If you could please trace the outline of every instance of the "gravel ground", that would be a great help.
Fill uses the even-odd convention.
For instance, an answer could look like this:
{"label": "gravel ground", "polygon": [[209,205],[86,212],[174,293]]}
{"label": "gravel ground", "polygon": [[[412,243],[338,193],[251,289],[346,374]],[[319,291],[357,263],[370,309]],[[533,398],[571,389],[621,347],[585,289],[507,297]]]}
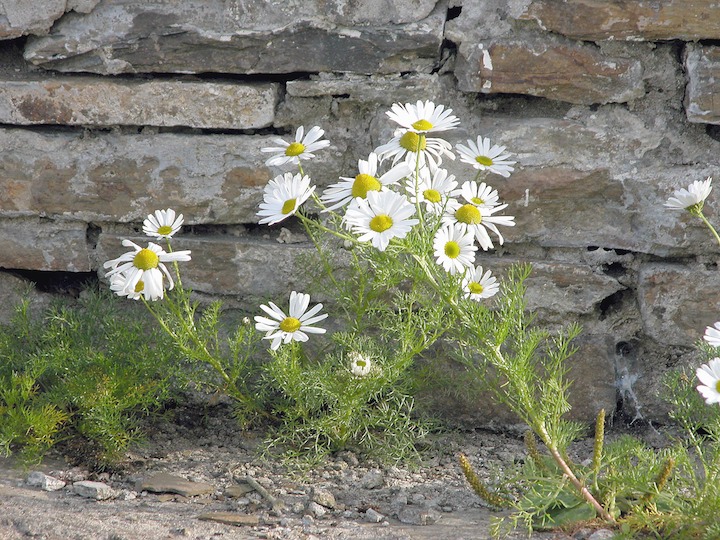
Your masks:
{"label": "gravel ground", "polygon": [[[257,450],[262,434],[238,430],[226,410],[219,405],[200,414],[178,410],[174,422],[157,419],[147,443],[128,454],[126,462],[116,472],[96,474],[54,455],[28,472],[18,468],[11,459],[0,459],[0,539],[7,540],[34,538],[49,540],[88,539],[115,540],[171,539],[347,539],[480,540],[488,538],[491,519],[499,515],[486,507],[468,487],[457,464],[457,453],[464,452],[477,467],[479,475],[489,477],[497,467],[523,459],[525,453],[520,436],[483,432],[432,435],[421,467],[387,466],[360,460],[351,452],[343,453],[302,474],[294,473],[278,461],[259,458]],[[181,489],[205,488],[206,493],[195,495],[151,491],[147,486],[160,473],[168,473],[185,481]],[[62,488],[52,492],[28,483],[30,472],[38,471],[67,483]],[[570,537],[562,533],[534,533],[533,540],[567,539],[584,540],[593,538],[589,531]],[[81,481],[92,481],[108,487],[84,497],[78,494]],[[234,525],[213,521],[222,518],[242,521]],[[519,531],[510,538],[528,538],[526,531]]]}

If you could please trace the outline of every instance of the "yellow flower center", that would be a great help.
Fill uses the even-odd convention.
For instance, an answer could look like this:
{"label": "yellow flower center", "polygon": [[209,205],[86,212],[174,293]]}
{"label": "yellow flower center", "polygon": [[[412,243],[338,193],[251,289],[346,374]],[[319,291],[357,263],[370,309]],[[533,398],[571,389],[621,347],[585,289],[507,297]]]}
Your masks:
{"label": "yellow flower center", "polygon": [[445,255],[452,259],[457,258],[460,254],[461,250],[460,246],[457,242],[453,241],[448,241],[445,245],[444,249]]}
{"label": "yellow flower center", "polygon": [[285,155],[294,157],[302,154],[305,150],[305,146],[301,143],[297,142],[293,142],[287,147],[285,151]]}
{"label": "yellow flower center", "polygon": [[475,159],[478,163],[484,166],[490,166],[494,163],[492,159],[486,156],[477,156]]}
{"label": "yellow flower center", "polygon": [[399,143],[402,148],[408,151],[415,152],[419,150],[422,151],[426,149],[426,138],[424,135],[420,135],[414,132],[409,131],[400,137]]}
{"label": "yellow flower center", "polygon": [[441,202],[441,194],[436,190],[432,189],[428,189],[423,192],[423,196],[426,201],[433,203],[437,203]]}
{"label": "yellow flower center", "polygon": [[427,131],[433,128],[433,124],[428,121],[424,119],[422,119],[413,123],[412,126],[415,130],[422,131]]}
{"label": "yellow flower center", "polygon": [[380,233],[385,231],[391,228],[393,224],[393,220],[390,216],[385,214],[381,214],[374,217],[370,220],[370,229],[376,232]]}
{"label": "yellow flower center", "polygon": [[468,290],[469,290],[471,294],[480,294],[482,293],[484,289],[482,285],[480,283],[476,282],[472,282],[468,284]]}
{"label": "yellow flower center", "polygon": [[375,177],[361,173],[356,176],[352,186],[351,192],[353,197],[357,197],[366,198],[369,191],[379,191],[382,189],[382,185]]}
{"label": "yellow flower center", "polygon": [[469,225],[478,224],[482,222],[482,215],[478,208],[472,204],[465,204],[456,211],[454,215],[458,222],[464,223]]}
{"label": "yellow flower center", "polygon": [[294,198],[292,199],[286,200],[283,204],[281,211],[282,214],[288,214],[295,210],[296,204],[296,199]]}
{"label": "yellow flower center", "polygon": [[157,231],[159,235],[168,235],[172,233],[172,227],[167,225],[162,225],[164,226],[159,227]]}
{"label": "yellow flower center", "polygon": [[285,332],[292,333],[298,330],[301,326],[301,322],[297,318],[291,317],[287,317],[282,321],[280,322],[279,326],[280,330]]}
{"label": "yellow flower center", "polygon": [[144,289],[144,282],[141,280],[139,280],[136,285],[134,289],[134,290],[135,293],[139,293],[143,291]]}
{"label": "yellow flower center", "polygon": [[716,386],[716,391],[720,392],[720,381],[719,379],[716,383],[715,388]]}
{"label": "yellow flower center", "polygon": [[159,263],[159,258],[157,254],[153,251],[147,248],[143,248],[136,254],[133,260],[133,263],[136,268],[146,271],[157,267]]}
{"label": "yellow flower center", "polygon": [[355,361],[355,363],[357,367],[361,368],[362,369],[366,367],[367,366],[367,362],[365,360],[359,359]]}
{"label": "yellow flower center", "polygon": [[475,204],[478,205],[482,205],[486,202],[482,199],[478,197],[474,197],[470,200]]}

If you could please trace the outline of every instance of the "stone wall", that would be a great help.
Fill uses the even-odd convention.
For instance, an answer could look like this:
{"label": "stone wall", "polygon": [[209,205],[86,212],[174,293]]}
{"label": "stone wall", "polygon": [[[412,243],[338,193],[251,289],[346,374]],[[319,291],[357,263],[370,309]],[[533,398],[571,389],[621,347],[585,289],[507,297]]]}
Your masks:
{"label": "stone wall", "polygon": [[[255,213],[265,182],[281,171],[266,167],[260,150],[274,135],[288,136],[299,125],[322,125],[333,145],[307,167],[321,187],[354,173],[357,162],[393,132],[384,113],[393,102],[430,99],[453,108],[463,125],[447,137],[457,143],[481,134],[509,147],[519,162],[514,176],[493,180],[517,221],[503,248],[485,255],[485,264],[499,269],[518,259],[535,262],[528,303],[550,325],[579,320],[585,329],[573,366],[575,414],[589,419],[600,406],[637,418],[663,418],[657,395],[663,370],[694,363],[693,344],[720,315],[719,249],[699,223],[661,207],[672,190],[716,174],[720,151],[720,100],[715,99],[720,61],[720,7],[709,0],[630,1],[578,0],[383,0],[275,2],[264,0],[12,0],[0,6],[0,268],[53,278],[55,272],[92,273],[121,251],[119,238],[137,235],[142,218],[154,209],[171,207],[183,213],[191,226],[181,245],[193,250],[193,263],[187,265],[185,282],[201,293],[234,298],[250,309],[259,299],[303,286],[293,261],[310,247],[292,224],[259,229]],[[457,163],[447,163],[452,173],[467,174]],[[707,215],[716,218],[712,193]]]}

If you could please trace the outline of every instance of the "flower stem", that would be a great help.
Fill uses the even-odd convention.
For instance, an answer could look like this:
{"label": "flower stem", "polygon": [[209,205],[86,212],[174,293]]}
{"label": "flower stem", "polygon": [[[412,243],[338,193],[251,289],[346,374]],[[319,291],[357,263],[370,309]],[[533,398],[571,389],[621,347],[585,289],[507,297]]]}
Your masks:
{"label": "flower stem", "polygon": [[720,245],[720,236],[716,230],[706,217],[704,215],[701,210],[696,214],[710,230],[714,236],[719,245]]}

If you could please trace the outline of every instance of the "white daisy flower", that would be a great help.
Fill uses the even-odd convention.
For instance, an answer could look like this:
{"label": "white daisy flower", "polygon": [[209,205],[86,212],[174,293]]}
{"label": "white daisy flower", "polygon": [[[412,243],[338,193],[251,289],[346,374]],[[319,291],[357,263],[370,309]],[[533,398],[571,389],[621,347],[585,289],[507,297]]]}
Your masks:
{"label": "white daisy flower", "polygon": [[126,297],[130,299],[137,300],[143,296],[144,288],[144,283],[142,280],[138,281],[134,288],[129,290],[124,290],[127,279],[123,273],[112,274],[110,278],[110,290],[120,296]]}
{"label": "white daisy flower", "polygon": [[490,146],[490,139],[478,136],[477,141],[467,140],[468,145],[457,144],[456,148],[461,158],[461,161],[471,164],[475,169],[486,170],[504,177],[509,177],[514,168],[512,167],[516,162],[508,159],[512,154],[505,151],[507,147],[496,145]]}
{"label": "white daisy flower", "polygon": [[313,153],[330,145],[329,140],[320,140],[324,134],[324,130],[317,125],[310,129],[306,135],[304,133],[304,126],[301,126],[297,129],[294,141],[290,143],[278,138],[272,140],[278,146],[261,148],[261,152],[269,152],[276,153],[264,162],[268,166],[274,166],[283,165],[287,163],[299,164],[301,160],[307,160],[315,157]]}
{"label": "white daisy flower", "polygon": [[[451,196],[456,197],[460,197],[466,201],[479,207],[492,208],[499,206],[499,195],[497,191],[484,182],[478,183],[475,181],[466,181],[459,190],[454,191]],[[506,204],[503,208],[507,206]]]}
{"label": "white daisy flower", "polygon": [[472,267],[475,259],[477,247],[474,243],[474,233],[471,231],[463,230],[453,226],[447,226],[439,229],[434,238],[433,244],[434,254],[436,258],[436,262],[452,275],[465,272],[468,267]]}
{"label": "white daisy flower", "polygon": [[698,385],[697,389],[708,404],[720,403],[720,358],[714,358],[707,364],[700,366],[696,372],[697,377],[702,384]]}
{"label": "white daisy flower", "polygon": [[143,223],[143,232],[147,235],[158,239],[165,238],[170,238],[179,231],[184,221],[183,214],[176,215],[173,209],[168,208],[167,210],[156,210],[154,213],[147,216]]}
{"label": "white daisy flower", "polygon": [[710,326],[706,327],[705,333],[703,339],[708,342],[711,346],[716,347],[720,347],[720,322],[716,322],[713,327]]}
{"label": "white daisy flower", "polygon": [[419,170],[419,180],[417,183],[414,176],[408,178],[406,185],[410,200],[414,204],[421,203],[425,205],[426,211],[433,214],[441,214],[445,207],[449,198],[457,186],[454,175],[448,175],[448,171],[444,169],[432,166],[428,167],[424,167]]}
{"label": "white daisy flower", "polygon": [[700,211],[706,198],[708,197],[712,189],[711,183],[713,178],[709,177],[704,181],[695,181],[686,189],[682,188],[675,191],[673,195],[667,201],[664,206],[674,210]]}
{"label": "white daisy flower", "polygon": [[172,289],[174,285],[171,275],[164,263],[191,260],[190,251],[175,251],[167,254],[158,244],[150,242],[147,248],[142,248],[130,240],[123,240],[122,245],[126,247],[132,247],[134,251],[124,254],[118,258],[104,263],[104,268],[112,268],[105,276],[110,278],[117,274],[122,276],[122,281],[118,278],[115,285],[117,294],[130,296],[133,292],[137,292],[138,282],[143,281],[142,292],[143,296],[149,300],[163,299],[164,293],[164,277],[168,280],[168,289]]}
{"label": "white daisy flower", "polygon": [[452,114],[452,109],[445,110],[443,105],[436,105],[431,101],[427,100],[426,102],[418,101],[415,105],[408,103],[404,104],[396,103],[391,106],[391,110],[386,113],[390,118],[401,126],[409,131],[419,133],[426,133],[444,131],[456,128],[460,122],[458,118]]}
{"label": "white daisy flower", "polygon": [[491,207],[480,207],[469,202],[464,204],[454,199],[449,199],[442,222],[450,226],[454,224],[463,230],[472,231],[483,250],[487,250],[494,247],[487,230],[491,231],[497,235],[500,244],[504,244],[504,239],[496,225],[509,226],[515,226],[514,216],[496,216],[492,214],[507,207],[507,203]]}
{"label": "white daisy flower", "polygon": [[365,199],[370,191],[383,191],[388,186],[396,183],[401,179],[411,174],[411,169],[404,163],[398,164],[385,173],[378,177],[378,168],[379,162],[377,154],[372,151],[367,160],[358,160],[358,167],[359,173],[354,178],[340,177],[341,182],[330,185],[324,191],[320,198],[324,204],[329,205],[325,211],[331,211],[346,205],[355,198]]}
{"label": "white daisy flower", "polygon": [[263,339],[272,340],[271,349],[276,351],[281,343],[287,344],[292,341],[307,342],[309,333],[320,334],[326,333],[325,329],[312,326],[314,324],[326,318],[328,314],[316,315],[324,306],[320,303],[308,310],[310,295],[293,291],[290,296],[289,311],[289,316],[273,302],[269,302],[269,306],[260,305],[260,307],[270,318],[262,316],[254,316],[256,330],[267,333]]}
{"label": "white daisy flower", "polygon": [[310,178],[305,175],[288,173],[277,176],[266,185],[263,196],[264,202],[260,203],[257,215],[262,218],[258,223],[272,225],[277,223],[294,214],[297,210],[310,196],[315,191],[315,186],[310,187]]}
{"label": "white daisy flower", "polygon": [[428,138],[423,134],[419,134],[413,131],[398,129],[391,140],[387,143],[378,147],[374,150],[382,161],[391,157],[393,165],[402,160],[414,169],[419,160],[420,167],[429,163],[438,166],[442,163],[442,157],[445,156],[452,160],[456,159],[450,142],[437,138]]}
{"label": "white daisy flower", "polygon": [[415,207],[403,195],[390,191],[379,192],[375,191],[369,191],[366,199],[355,199],[354,204],[349,207],[345,215],[345,220],[350,230],[361,235],[358,240],[362,242],[370,241],[379,251],[384,251],[392,238],[404,238],[419,221],[411,217],[415,212]]}
{"label": "white daisy flower", "polygon": [[372,363],[370,359],[363,355],[355,351],[351,351],[348,355],[350,359],[350,370],[353,375],[359,377],[365,377],[371,372],[372,368]]}
{"label": "white daisy flower", "polygon": [[499,284],[496,278],[492,275],[490,270],[483,272],[483,267],[479,265],[465,274],[462,283],[462,287],[466,298],[477,301],[494,296],[499,290]]}

